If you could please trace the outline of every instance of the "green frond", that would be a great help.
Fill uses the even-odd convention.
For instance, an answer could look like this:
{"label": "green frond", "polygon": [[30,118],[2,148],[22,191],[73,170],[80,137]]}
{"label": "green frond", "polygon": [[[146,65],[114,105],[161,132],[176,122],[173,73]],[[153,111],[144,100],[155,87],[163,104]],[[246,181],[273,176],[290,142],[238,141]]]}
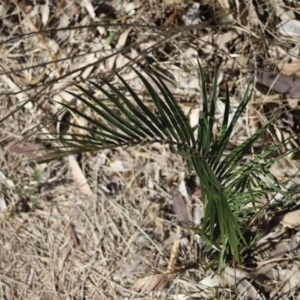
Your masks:
{"label": "green frond", "polygon": [[[228,127],[228,120],[230,109],[230,98],[228,89],[227,85],[226,87],[225,108],[223,122],[221,129],[221,131],[214,144],[212,145],[211,150],[212,157],[211,160],[214,170],[219,163],[225,148],[233,132],[233,130],[238,120],[245,109],[247,105],[250,98],[249,91],[250,85],[248,85],[245,93],[238,107],[235,112],[231,122]],[[248,151],[248,149],[244,151]],[[219,172],[219,170],[216,171]]]}
{"label": "green frond", "polygon": [[188,141],[187,146],[192,148],[196,148],[196,143],[193,131],[191,127],[188,119],[183,112],[174,96],[172,94],[162,79],[153,72],[154,74],[148,73],[150,77],[157,86],[162,94],[166,102],[170,109],[169,112],[174,126],[181,138],[181,141]]}
{"label": "green frond", "polygon": [[[231,122],[229,122],[230,106],[230,99],[228,87],[226,87],[224,116],[221,123],[216,116],[218,71],[215,67],[211,96],[208,100],[208,93],[203,69],[199,63],[199,73],[202,90],[202,110],[199,116],[197,127],[199,133],[195,136],[188,119],[182,110],[176,99],[163,80],[153,69],[145,74],[133,69],[139,79],[143,84],[154,104],[158,114],[154,113],[142,100],[121,75],[115,74],[127,92],[124,92],[105,79],[100,83],[90,82],[92,88],[102,93],[106,97],[105,102],[98,98],[92,90],[75,85],[82,94],[69,92],[72,96],[83,104],[91,114],[85,111],[81,111],[71,105],[61,103],[61,105],[89,125],[79,125],[76,120],[62,123],[70,127],[70,131],[62,134],[52,134],[51,138],[42,134],[38,138],[38,142],[49,142],[54,144],[49,154],[45,156],[45,160],[87,151],[97,151],[119,147],[127,148],[132,146],[156,143],[167,144],[172,152],[178,154],[184,158],[189,168],[194,170],[198,174],[202,196],[202,200],[205,205],[205,214],[202,226],[199,231],[209,247],[219,250],[219,267],[222,269],[227,261],[233,258],[237,262],[241,262],[240,249],[246,245],[242,230],[239,226],[239,218],[249,218],[257,215],[261,206],[257,204],[257,198],[274,193],[279,193],[290,199],[288,193],[284,192],[281,185],[269,171],[270,163],[262,164],[271,154],[277,152],[283,143],[276,145],[258,155],[254,158],[240,165],[241,160],[248,154],[255,143],[276,119],[278,114],[267,124],[228,154],[224,156],[226,146],[239,119],[247,106],[251,94],[249,85],[235,112]],[[220,132],[218,136],[214,138],[213,129],[215,125],[219,126]],[[107,101],[112,102],[114,109],[107,105]]]}

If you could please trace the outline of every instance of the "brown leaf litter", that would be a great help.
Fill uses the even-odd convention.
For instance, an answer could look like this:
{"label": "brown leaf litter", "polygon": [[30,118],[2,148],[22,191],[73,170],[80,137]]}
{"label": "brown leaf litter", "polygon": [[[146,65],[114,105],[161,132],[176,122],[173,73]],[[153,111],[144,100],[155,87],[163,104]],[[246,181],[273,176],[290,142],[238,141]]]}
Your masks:
{"label": "brown leaf litter", "polygon": [[[255,90],[252,104],[238,124],[228,151],[265,123],[276,108],[282,108],[285,113],[276,124],[262,147],[297,132],[298,68],[299,52],[297,32],[299,7],[287,1],[273,2],[273,13],[269,11],[265,1],[235,1],[236,7],[228,0],[208,1],[124,1],[122,7],[118,1],[98,3],[94,1],[82,1],[81,5],[69,0],[50,1],[6,1],[0,4],[1,26],[0,116],[2,149],[0,179],[1,275],[1,295],[8,299],[28,298],[33,299],[162,299],[209,299],[213,297],[221,299],[286,299],[298,296],[299,277],[298,260],[299,255],[297,210],[271,220],[261,220],[268,230],[262,232],[257,249],[245,250],[247,257],[242,267],[227,266],[223,280],[211,268],[205,269],[212,258],[203,253],[204,245],[199,236],[190,235],[189,227],[178,230],[178,222],[200,224],[204,214],[200,191],[187,193],[186,170],[181,159],[170,154],[165,146],[153,145],[124,151],[120,149],[66,158],[40,165],[28,160],[20,161],[20,154],[29,156],[39,154],[41,149],[30,141],[16,144],[46,117],[57,114],[61,107],[56,101],[77,105],[65,90],[77,91],[71,83],[76,82],[88,87],[86,79],[107,78],[113,84],[119,84],[110,70],[117,69],[151,108],[149,98],[134,74],[125,66],[134,65],[140,70],[153,64],[167,79],[168,85],[195,127],[201,102],[201,88],[196,67],[198,58],[206,72],[208,86],[211,87],[213,66],[217,63],[220,69],[217,114],[221,119],[225,109],[222,101],[227,83],[231,96],[231,118],[248,81],[256,70],[257,80],[266,87],[267,96]],[[272,171],[279,177],[290,181],[290,186],[299,184],[297,175],[298,165],[285,160],[273,166]],[[43,128],[45,134],[64,132],[64,128],[53,128],[54,123]],[[28,209],[15,210],[17,203],[25,205]],[[289,147],[300,147],[296,137]],[[78,106],[81,110],[97,118],[83,106]],[[169,194],[168,182],[176,183]],[[151,292],[158,289],[161,294],[152,296]],[[102,94],[94,94],[105,101]],[[132,290],[135,283],[139,292]]]}

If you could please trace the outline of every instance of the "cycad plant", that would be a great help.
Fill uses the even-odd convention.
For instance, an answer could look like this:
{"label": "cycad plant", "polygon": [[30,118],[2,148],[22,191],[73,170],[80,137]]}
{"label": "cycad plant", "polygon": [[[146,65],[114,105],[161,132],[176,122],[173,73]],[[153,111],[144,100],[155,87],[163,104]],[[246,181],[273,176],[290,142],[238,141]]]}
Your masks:
{"label": "cycad plant", "polygon": [[[244,230],[239,225],[241,220],[249,220],[259,213],[260,207],[256,200],[260,197],[265,196],[272,192],[285,194],[280,185],[268,170],[267,165],[263,166],[261,161],[280,148],[282,144],[276,145],[250,160],[240,164],[244,156],[250,152],[255,142],[264,134],[271,123],[267,124],[225,156],[225,148],[231,136],[237,122],[248,103],[250,96],[248,87],[237,108],[231,121],[229,121],[230,105],[230,96],[227,88],[225,98],[225,110],[223,119],[220,123],[215,116],[217,96],[217,70],[214,75],[213,89],[209,100],[202,68],[199,64],[199,75],[201,79],[202,93],[202,110],[199,117],[196,135],[189,122],[176,100],[162,79],[152,71],[147,72],[152,83],[140,72],[133,69],[146,88],[153,102],[158,113],[154,113],[120,75],[116,74],[126,90],[128,98],[123,91],[104,79],[102,85],[91,82],[92,87],[99,91],[113,104],[114,108],[96,97],[94,93],[78,85],[81,95],[70,93],[78,100],[89,108],[99,118],[93,118],[69,104],[60,103],[75,116],[83,118],[88,125],[84,126],[74,122],[62,122],[67,126],[80,130],[81,134],[72,133],[72,130],[56,137],[55,141],[60,144],[47,158],[63,156],[75,153],[90,151],[100,151],[104,149],[119,147],[126,147],[157,142],[168,145],[171,151],[183,157],[188,167],[193,169],[199,177],[202,198],[205,208],[205,216],[201,228],[195,228],[201,235],[209,247],[219,251],[219,265],[221,269],[228,260],[241,261],[240,252],[247,244],[243,234]],[[218,138],[213,138],[213,127],[217,121],[220,128]],[[48,139],[39,139],[43,142]]]}

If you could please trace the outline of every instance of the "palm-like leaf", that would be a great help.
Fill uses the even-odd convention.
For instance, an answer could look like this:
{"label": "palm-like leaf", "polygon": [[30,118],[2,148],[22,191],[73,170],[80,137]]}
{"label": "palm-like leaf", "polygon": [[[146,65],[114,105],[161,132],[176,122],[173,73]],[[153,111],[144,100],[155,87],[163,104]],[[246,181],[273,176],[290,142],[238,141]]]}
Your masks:
{"label": "palm-like leaf", "polygon": [[[282,192],[274,177],[260,166],[261,161],[273,151],[277,150],[281,145],[275,146],[238,169],[239,163],[245,154],[249,152],[254,143],[267,129],[271,122],[265,126],[230,153],[224,158],[225,147],[231,136],[234,128],[249,100],[248,87],[230,123],[229,118],[230,105],[228,89],[226,92],[224,117],[221,126],[219,136],[213,141],[213,127],[216,121],[215,116],[215,111],[217,96],[217,73],[215,69],[212,97],[209,105],[203,71],[200,65],[199,67],[202,89],[202,98],[203,104],[202,111],[199,117],[197,138],[195,136],[188,119],[184,114],[174,97],[161,78],[153,72],[148,74],[149,78],[153,81],[160,93],[155,90],[152,84],[139,72],[134,70],[146,88],[159,114],[159,118],[148,108],[122,77],[116,74],[130,95],[132,100],[110,83],[103,79],[103,84],[109,87],[109,93],[102,85],[91,83],[94,88],[102,92],[114,105],[117,110],[110,108],[90,91],[77,85],[83,96],[71,93],[76,98],[90,108],[97,118],[93,118],[66,103],[61,105],[83,119],[92,126],[83,126],[70,122],[63,122],[67,125],[85,131],[81,134],[64,134],[63,137],[53,138],[65,148],[58,147],[57,151],[47,156],[50,158],[67,155],[71,153],[90,151],[96,151],[109,148],[130,146],[158,142],[164,144],[168,144],[172,152],[177,153],[186,159],[187,163],[193,167],[199,177],[203,200],[206,206],[204,222],[202,227],[203,237],[208,233],[210,238],[206,241],[212,245],[220,244],[220,268],[226,259],[227,254],[239,261],[239,243],[245,243],[242,232],[238,224],[238,218],[251,210],[242,209],[249,203],[255,203],[255,197],[266,195],[271,191]],[[258,189],[257,181],[261,181],[266,185]],[[98,121],[100,117],[102,121]]]}

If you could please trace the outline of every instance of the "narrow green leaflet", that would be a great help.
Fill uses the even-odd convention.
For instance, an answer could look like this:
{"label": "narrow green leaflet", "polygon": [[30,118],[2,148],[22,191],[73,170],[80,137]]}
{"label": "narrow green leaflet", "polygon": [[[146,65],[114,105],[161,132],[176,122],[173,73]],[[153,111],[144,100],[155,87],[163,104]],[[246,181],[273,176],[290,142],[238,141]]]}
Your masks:
{"label": "narrow green leaflet", "polygon": [[[103,80],[104,83],[121,99],[123,103],[118,99],[106,91],[104,88],[97,84],[92,82],[91,83],[95,88],[102,91],[102,93],[108,97],[124,115],[149,137],[152,138],[159,136],[163,139],[163,135],[140,111],[133,105],[130,102],[125,95],[120,92],[120,91],[107,81]],[[160,123],[156,118],[156,126],[162,125]],[[129,109],[129,110],[123,105],[125,104]]]}
{"label": "narrow green leaflet", "polygon": [[199,71],[201,83],[202,91],[202,100],[203,102],[202,107],[202,111],[199,116],[198,127],[198,138],[197,140],[198,148],[201,152],[202,155],[208,155],[211,145],[212,140],[212,136],[210,135],[209,120],[210,116],[208,108],[208,105],[207,92],[204,73],[202,68],[199,62],[198,61],[199,67]]}
{"label": "narrow green leaflet", "polygon": [[[215,65],[214,76],[213,90],[211,100],[210,116],[209,121],[209,135],[212,140],[213,134],[213,127],[215,119],[214,120],[216,104],[217,99],[218,79],[218,74],[217,65]],[[204,74],[203,75],[204,77]]]}
{"label": "narrow green leaflet", "polygon": [[[117,136],[118,138],[129,141],[132,137],[131,134],[129,137],[126,135],[119,133],[112,129],[102,123],[101,123],[72,107],[66,104],[62,103],[60,103],[60,104],[74,113],[88,121],[96,127],[105,131],[113,135],[113,136]],[[79,125],[75,125],[74,123],[69,123],[71,127],[72,126],[77,127],[83,129],[87,131],[89,131],[91,130],[87,127],[79,127]],[[101,115],[105,118],[106,114]],[[96,110],[97,112],[97,108],[92,108],[93,106],[91,108]],[[78,99],[80,99],[81,101],[81,99],[78,95]],[[136,137],[135,134],[134,137]]]}
{"label": "narrow green leaflet", "polygon": [[212,146],[212,151],[211,149],[212,156],[211,160],[213,165],[213,169],[215,170],[221,158],[227,144],[232,134],[234,128],[236,124],[242,113],[246,107],[250,99],[249,91],[250,85],[248,86],[245,93],[239,105],[229,126],[228,125],[228,119],[230,112],[230,97],[229,95],[228,86],[226,86],[225,110],[221,131],[216,141]]}
{"label": "narrow green leaflet", "polygon": [[[132,97],[138,106],[145,115],[145,117],[141,114],[136,114],[137,117],[147,126],[154,132],[154,134],[162,139],[166,136],[168,136],[168,134],[164,126],[157,118],[141,100],[138,96],[122,77],[118,74],[116,74]],[[126,97],[124,96],[123,100],[130,110],[135,111],[135,107],[129,102],[131,101],[125,101]],[[148,121],[146,117],[148,117],[150,121]],[[162,135],[163,132],[164,136]]]}
{"label": "narrow green leaflet", "polygon": [[[98,99],[90,92],[79,86],[76,86],[92,100],[99,106],[104,110],[101,110],[96,106],[89,101],[82,99],[80,100],[84,103],[94,111],[104,118],[106,120],[134,139],[138,139],[140,138],[144,139],[148,137],[145,134],[135,127],[128,121],[124,118],[118,115],[118,114],[108,107]],[[70,92],[70,93],[74,95],[75,94]]]}
{"label": "narrow green leaflet", "polygon": [[156,84],[158,86],[164,97],[164,99],[167,103],[169,105],[165,105],[165,103],[161,103],[164,110],[167,114],[177,134],[180,138],[180,140],[184,142],[188,145],[190,145],[190,141],[189,136],[184,129],[180,123],[181,118],[179,114],[175,111],[169,98],[166,92],[155,78],[150,76],[151,78]]}
{"label": "narrow green leaflet", "polygon": [[154,89],[146,79],[140,73],[136,71],[136,73],[142,81],[145,87],[146,87],[160,114],[161,120],[163,123],[165,127],[169,132],[169,138],[173,137],[178,143],[180,140],[180,138],[176,132],[173,128],[173,125],[169,118],[170,112],[168,108]]}
{"label": "narrow green leaflet", "polygon": [[224,178],[225,174],[229,174],[234,171],[239,162],[244,156],[245,154],[249,152],[251,148],[254,144],[268,128],[278,117],[277,113],[274,118],[268,123],[260,129],[240,145],[230,152],[218,167],[216,171],[216,173],[220,175],[220,178]]}
{"label": "narrow green leaflet", "polygon": [[195,140],[193,131],[191,127],[188,119],[178,104],[177,101],[161,78],[159,77],[155,77],[154,75],[150,74],[149,75],[159,88],[164,97],[165,100],[170,108],[171,112],[174,116],[172,117],[175,122],[176,129],[182,133],[184,134],[180,136],[187,141],[187,145],[191,147],[196,147],[196,142]]}

